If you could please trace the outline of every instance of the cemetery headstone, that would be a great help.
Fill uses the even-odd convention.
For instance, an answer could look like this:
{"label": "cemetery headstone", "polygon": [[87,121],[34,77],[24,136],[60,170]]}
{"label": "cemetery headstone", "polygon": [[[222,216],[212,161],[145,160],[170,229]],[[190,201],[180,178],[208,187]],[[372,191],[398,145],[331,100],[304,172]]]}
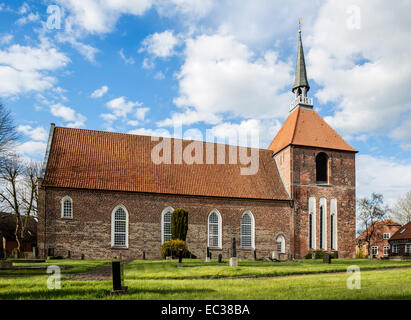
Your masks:
{"label": "cemetery headstone", "polygon": [[221,252],[218,256],[218,263],[222,263],[222,255]]}
{"label": "cemetery headstone", "polygon": [[206,257],[205,262],[210,262],[210,253],[209,248],[207,245],[206,252]]}
{"label": "cemetery headstone", "polygon": [[112,296],[114,294],[124,294],[128,291],[128,287],[124,286],[124,265],[123,261],[119,260],[115,260],[113,261],[112,262],[112,271],[113,291],[111,292]]}
{"label": "cemetery headstone", "polygon": [[48,252],[47,255],[50,256],[54,256],[54,248],[48,248]]}
{"label": "cemetery headstone", "polygon": [[179,258],[178,267],[182,267],[183,266],[182,262],[183,250],[181,249],[179,249]]}
{"label": "cemetery headstone", "polygon": [[328,253],[324,253],[323,258],[323,263],[326,263],[331,264],[331,255]]}
{"label": "cemetery headstone", "polygon": [[256,251],[254,248],[253,252],[253,256],[255,262],[257,259]]}
{"label": "cemetery headstone", "polygon": [[37,247],[33,247],[32,249],[33,257],[36,258],[38,257],[38,248]]}
{"label": "cemetery headstone", "polygon": [[85,255],[83,254],[81,254],[81,260],[84,260],[85,259]]}
{"label": "cemetery headstone", "polygon": [[143,251],[143,260],[146,260],[146,253],[147,252]]}
{"label": "cemetery headstone", "polygon": [[68,250],[67,257],[67,259],[70,259],[71,258],[71,254],[70,250]]}
{"label": "cemetery headstone", "polygon": [[231,255],[232,255],[230,259],[230,263],[229,263],[231,267],[237,267],[238,265],[238,261],[236,251],[236,239],[234,238],[232,238],[231,247]]}

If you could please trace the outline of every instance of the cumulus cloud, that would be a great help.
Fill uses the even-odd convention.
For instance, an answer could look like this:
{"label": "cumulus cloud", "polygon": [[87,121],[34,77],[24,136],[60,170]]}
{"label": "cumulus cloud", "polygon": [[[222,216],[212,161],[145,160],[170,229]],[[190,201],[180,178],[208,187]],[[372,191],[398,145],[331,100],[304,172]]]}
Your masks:
{"label": "cumulus cloud", "polygon": [[365,155],[357,155],[356,167],[357,171],[357,197],[369,197],[372,192],[382,193],[387,201],[392,204],[400,196],[411,190],[411,164],[392,158],[377,157],[363,154]]}
{"label": "cumulus cloud", "polygon": [[[248,118],[271,118],[284,116],[287,112],[291,95],[288,91],[291,82],[293,69],[290,63],[280,61],[276,52],[268,51],[260,57],[256,57],[254,53],[245,45],[236,40],[232,36],[216,34],[211,36],[203,35],[187,41],[185,53],[185,61],[178,75],[179,85],[179,95],[174,101],[177,106],[184,109],[193,108],[192,115],[205,115],[214,114],[214,119],[223,114]],[[162,122],[162,126],[170,123],[169,119]],[[202,120],[197,116],[197,121]],[[190,123],[195,123],[194,118]]]}
{"label": "cumulus cloud", "polygon": [[44,127],[40,126],[38,126],[34,128],[32,126],[28,125],[21,125],[17,127],[17,132],[20,132],[29,137],[33,140],[36,141],[43,141],[47,140],[48,134]]}
{"label": "cumulus cloud", "polygon": [[108,91],[108,86],[104,85],[99,89],[97,89],[89,96],[92,98],[100,98],[105,95]]}
{"label": "cumulus cloud", "polygon": [[83,115],[75,111],[75,110],[60,103],[58,103],[51,106],[50,109],[51,114],[57,117],[59,117],[63,119],[63,121],[67,122],[66,126],[71,127],[83,127],[87,118]]}
{"label": "cumulus cloud", "polygon": [[179,43],[179,39],[173,33],[173,31],[167,30],[160,33],[155,33],[148,36],[142,41],[142,47],[139,52],[145,51],[152,55],[156,57],[165,58],[171,56],[175,54],[174,49]]}
{"label": "cumulus cloud", "polygon": [[[411,22],[407,14],[411,9],[411,2],[398,2],[394,5],[381,0],[371,2],[362,0],[351,1],[349,5],[343,2],[329,0],[321,7],[311,35],[305,38],[305,43],[311,47],[307,56],[309,75],[322,87],[315,95],[321,103],[335,103],[335,113],[325,119],[328,123],[345,134],[355,134],[377,132],[387,133],[394,127],[400,118],[411,114],[411,106],[408,93],[411,79],[411,62],[406,53],[411,50]],[[394,139],[402,136],[398,128],[391,135]]]}
{"label": "cumulus cloud", "polygon": [[[107,108],[111,110],[111,113],[105,113],[100,115],[106,122],[106,126],[112,129],[111,127],[114,121],[119,119],[125,122],[129,125],[136,126],[142,121],[144,121],[146,115],[150,108],[145,107],[141,107],[144,103],[137,101],[127,101],[125,97],[123,96],[118,98],[111,100],[106,104]],[[131,119],[128,117],[131,116]]]}
{"label": "cumulus cloud", "polygon": [[50,89],[56,81],[54,77],[49,75],[49,72],[66,66],[71,61],[66,55],[60,52],[55,48],[45,43],[41,43],[39,47],[22,46],[18,44],[10,46],[4,50],[0,50],[0,96],[6,97],[31,91],[42,91],[46,89]]}

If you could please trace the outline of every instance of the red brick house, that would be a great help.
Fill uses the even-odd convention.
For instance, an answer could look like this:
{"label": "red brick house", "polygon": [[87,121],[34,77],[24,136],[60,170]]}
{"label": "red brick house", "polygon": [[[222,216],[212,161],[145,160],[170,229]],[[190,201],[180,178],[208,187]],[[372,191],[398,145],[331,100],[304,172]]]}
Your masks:
{"label": "red brick house", "polygon": [[[55,255],[66,255],[69,250],[72,257],[107,258],[118,256],[138,258],[145,252],[147,258],[160,258],[161,244],[170,238],[170,216],[173,208],[183,208],[189,211],[189,226],[187,240],[189,250],[199,257],[204,257],[208,246],[215,257],[219,253],[228,258],[232,237],[237,238],[238,257],[251,257],[254,249],[259,257],[266,256],[274,251],[300,258],[311,250],[320,249],[339,252],[339,257],[352,257],[355,253],[355,151],[314,111],[312,100],[306,96],[309,89],[300,33],[295,81],[292,91],[295,96],[289,115],[283,126],[267,149],[255,149],[187,140],[159,138],[127,134],[58,127],[51,125],[49,139],[39,186],[39,212],[38,241],[40,251],[46,256],[48,249],[53,249]],[[218,149],[229,159],[232,152],[258,155],[258,169],[255,174],[243,175],[242,164],[216,161]],[[170,156],[171,163],[153,163],[152,152],[160,143],[170,146]],[[181,162],[181,152],[194,144],[201,150],[201,155],[192,163]],[[210,163],[209,150],[213,151]]]}
{"label": "red brick house", "polygon": [[[388,219],[384,221],[376,222],[374,228],[374,232],[371,238],[371,253],[372,257],[379,258],[388,257],[390,248],[389,239],[401,228],[401,224],[391,219]],[[357,250],[362,250],[365,255],[368,255],[368,244],[365,240],[366,234],[365,230],[361,235],[357,237]]]}
{"label": "red brick house", "polygon": [[411,222],[410,222],[403,226],[389,239],[390,251],[389,253],[390,257],[394,257],[411,258]]}

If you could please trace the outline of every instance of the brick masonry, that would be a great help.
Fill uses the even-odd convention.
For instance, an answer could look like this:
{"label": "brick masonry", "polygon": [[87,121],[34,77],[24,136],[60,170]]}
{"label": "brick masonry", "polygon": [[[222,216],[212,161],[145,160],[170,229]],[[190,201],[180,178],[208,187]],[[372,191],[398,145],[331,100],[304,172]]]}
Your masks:
{"label": "brick masonry", "polygon": [[[218,253],[222,253],[224,258],[228,258],[232,237],[237,238],[238,257],[252,258],[252,250],[240,248],[240,223],[242,215],[245,211],[250,210],[255,218],[255,247],[258,257],[268,256],[272,251],[276,251],[276,240],[279,235],[283,235],[286,241],[286,254],[293,251],[290,246],[291,236],[291,221],[292,209],[288,201],[237,199],[184,196],[88,190],[50,188],[46,189],[39,187],[39,208],[38,241],[40,253],[46,256],[48,248],[54,248],[54,254],[65,256],[69,250],[73,258],[80,258],[82,253],[87,258],[111,258],[118,257],[121,253],[124,258],[141,258],[144,250],[148,259],[159,259],[161,254],[161,213],[166,207],[183,208],[189,211],[189,226],[187,240],[189,250],[199,258],[204,258],[206,254],[207,240],[207,226],[208,216],[213,209],[217,209],[222,217],[222,250],[212,250],[214,258]],[[115,207],[120,204],[124,205],[129,215],[129,247],[120,249],[111,247],[111,214]],[[73,199],[73,219],[68,219],[61,218],[61,199],[67,195]]]}
{"label": "brick masonry", "polygon": [[[331,251],[330,244],[330,200],[334,198],[337,200],[337,240],[339,257],[353,257],[355,253],[355,224],[356,220],[355,213],[355,153],[317,148],[297,146],[289,146],[275,155],[275,159],[287,190],[294,200],[293,216],[294,226],[294,241],[292,241],[293,250],[296,257],[301,258],[309,252],[309,227],[308,204],[310,196],[316,198],[316,249],[319,249],[319,204],[320,198],[326,198],[327,230],[327,251]],[[321,152],[325,152],[328,157],[328,184],[324,185],[316,184],[316,155]]]}

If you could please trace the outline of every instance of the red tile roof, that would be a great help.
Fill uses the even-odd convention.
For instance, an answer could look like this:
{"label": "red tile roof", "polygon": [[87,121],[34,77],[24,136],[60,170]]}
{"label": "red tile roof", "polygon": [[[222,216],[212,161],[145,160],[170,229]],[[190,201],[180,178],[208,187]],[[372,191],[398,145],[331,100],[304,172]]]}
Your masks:
{"label": "red tile roof", "polygon": [[[228,163],[229,155],[229,145],[218,145],[225,150],[226,164],[191,164],[156,164],[152,162],[151,155],[152,149],[158,142],[147,136],[58,127],[55,127],[48,162],[43,182],[43,186],[105,190],[206,196],[286,200],[290,200],[281,180],[271,150],[257,149],[259,156],[259,165],[258,172],[254,175],[242,175],[239,170],[246,165]],[[193,141],[186,140],[171,139],[171,148],[173,152],[175,143],[182,142],[183,148]],[[218,144],[210,143],[204,143],[202,145],[214,148],[216,154]],[[204,151],[204,163],[207,156]]]}
{"label": "red tile roof", "polygon": [[409,222],[398,230],[390,239],[391,240],[409,239],[411,239],[411,222]]}
{"label": "red tile roof", "polygon": [[289,145],[294,145],[318,147],[323,148],[340,150],[353,152],[357,152],[333,129],[312,109],[309,109],[298,107],[290,114],[272,142],[268,149],[276,153]]}

